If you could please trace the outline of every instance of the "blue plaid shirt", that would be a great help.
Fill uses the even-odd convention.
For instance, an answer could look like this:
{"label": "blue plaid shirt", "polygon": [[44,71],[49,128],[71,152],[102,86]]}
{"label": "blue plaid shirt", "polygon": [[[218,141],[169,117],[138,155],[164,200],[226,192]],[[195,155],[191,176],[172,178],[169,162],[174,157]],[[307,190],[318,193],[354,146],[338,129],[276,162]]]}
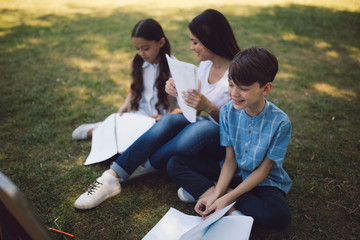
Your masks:
{"label": "blue plaid shirt", "polygon": [[241,176],[243,180],[247,177],[261,164],[265,157],[273,161],[274,164],[265,180],[258,185],[261,186],[276,186],[287,194],[289,191],[292,183],[290,178],[282,167],[288,144],[290,140],[291,130],[291,124],[289,119],[286,114],[271,102],[267,101],[263,110],[260,114],[254,117],[248,116],[244,109],[238,110],[233,107],[233,103],[231,100],[220,109],[220,144],[223,146],[233,146],[235,152],[236,160],[238,164],[238,169],[235,176]]}

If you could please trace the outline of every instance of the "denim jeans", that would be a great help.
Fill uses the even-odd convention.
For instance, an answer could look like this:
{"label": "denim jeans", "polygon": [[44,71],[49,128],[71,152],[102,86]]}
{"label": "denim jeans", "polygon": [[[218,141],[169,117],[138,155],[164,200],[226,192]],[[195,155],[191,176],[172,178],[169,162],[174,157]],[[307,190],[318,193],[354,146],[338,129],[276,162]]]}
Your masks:
{"label": "denim jeans", "polygon": [[134,172],[137,167],[148,160],[147,168],[151,171],[155,171],[166,167],[167,162],[171,156],[176,155],[187,156],[191,156],[201,152],[205,153],[213,158],[219,159],[223,159],[225,155],[225,149],[219,145],[219,126],[209,120],[201,120],[191,123],[181,114],[166,114],[151,128],[134,142],[125,152],[120,155],[116,161],[111,164],[111,168],[122,178],[125,180]]}
{"label": "denim jeans", "polygon": [[[278,188],[270,186],[258,186],[250,191],[240,196],[236,201],[235,208],[239,210],[246,215],[253,217],[255,222],[267,227],[278,230],[284,229],[291,222],[291,215],[289,207],[285,199],[286,194]],[[196,155],[191,157],[175,156],[171,157],[167,165],[167,171],[171,178],[192,195],[196,199],[197,199],[216,182],[219,178],[221,169],[219,163],[210,159],[203,155]],[[229,187],[235,189],[242,181],[242,177],[235,177],[231,182]]]}

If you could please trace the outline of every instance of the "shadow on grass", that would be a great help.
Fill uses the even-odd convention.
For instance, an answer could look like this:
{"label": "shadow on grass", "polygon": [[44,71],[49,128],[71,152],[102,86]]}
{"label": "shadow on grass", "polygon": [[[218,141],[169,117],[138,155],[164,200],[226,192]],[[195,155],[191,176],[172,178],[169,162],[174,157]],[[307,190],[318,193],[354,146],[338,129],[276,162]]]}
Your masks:
{"label": "shadow on grass", "polygon": [[[82,165],[90,149],[90,142],[71,142],[71,132],[78,125],[85,122],[101,121],[121,105],[129,87],[129,65],[134,52],[130,37],[132,27],[138,20],[152,16],[120,8],[106,14],[95,10],[93,14],[43,15],[35,19],[37,24],[28,24],[30,12],[2,9],[1,14],[25,17],[17,26],[1,29],[0,42],[0,79],[1,87],[0,120],[1,168],[19,187],[31,201],[43,220],[49,225],[56,217],[64,228],[74,233],[81,239],[113,239],[121,235],[123,239],[138,239],[145,235],[172,205],[191,214],[193,205],[180,203],[175,194],[177,187],[164,173],[135,180],[126,184],[120,197],[115,197],[92,211],[79,214],[74,212],[73,202],[88,185],[108,167],[109,162],[87,167]],[[255,226],[252,239],[298,239],[351,238],[360,232],[358,224],[359,174],[359,121],[360,111],[358,106],[359,86],[357,79],[360,74],[359,62],[360,36],[360,14],[317,7],[294,5],[256,9],[250,6],[239,5],[219,8],[228,18],[242,48],[258,45],[268,47],[277,55],[280,63],[280,71],[275,83],[275,88],[269,99],[287,112],[293,123],[293,136],[284,165],[293,180],[294,185],[288,198],[293,214],[292,225],[280,234]],[[162,24],[172,44],[174,55],[181,60],[193,61],[189,46],[187,22],[204,9],[192,9],[182,13],[188,17],[183,21],[175,20],[171,14],[155,18]],[[232,8],[246,8],[255,13],[248,16],[235,15]]]}

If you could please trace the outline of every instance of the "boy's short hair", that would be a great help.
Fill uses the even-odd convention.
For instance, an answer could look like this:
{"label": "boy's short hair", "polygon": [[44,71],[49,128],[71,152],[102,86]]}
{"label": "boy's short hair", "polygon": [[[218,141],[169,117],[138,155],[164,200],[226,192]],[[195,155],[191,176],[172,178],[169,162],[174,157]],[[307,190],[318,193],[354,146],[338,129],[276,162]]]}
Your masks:
{"label": "boy's short hair", "polygon": [[233,59],[229,69],[229,78],[237,85],[249,86],[257,82],[258,82],[262,88],[266,83],[273,81],[277,73],[278,69],[278,63],[277,59],[270,51],[265,48],[259,47],[252,47],[240,52]]}

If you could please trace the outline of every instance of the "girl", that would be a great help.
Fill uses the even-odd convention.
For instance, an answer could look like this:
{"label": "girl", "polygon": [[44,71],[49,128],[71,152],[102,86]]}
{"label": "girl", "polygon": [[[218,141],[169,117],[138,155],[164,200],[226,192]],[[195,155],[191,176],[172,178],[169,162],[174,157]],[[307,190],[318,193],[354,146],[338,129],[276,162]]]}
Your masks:
{"label": "girl", "polygon": [[[95,207],[108,198],[117,194],[121,191],[120,183],[128,179],[139,165],[145,162],[145,168],[152,172],[165,167],[169,158],[174,155],[182,155],[189,156],[201,153],[206,154],[215,161],[221,161],[225,155],[224,148],[219,145],[219,127],[218,123],[220,107],[230,100],[227,90],[228,86],[228,69],[233,58],[240,50],[228,21],[221,13],[215,10],[209,9],[193,19],[189,25],[191,44],[191,50],[195,52],[200,62],[198,73],[199,80],[198,89],[190,89],[186,92],[182,93],[187,105],[191,106],[200,112],[205,111],[209,116],[190,124],[182,114],[166,114],[151,128],[139,138],[111,165],[110,169],[104,172],[87,191],[78,198],[74,204],[77,209],[87,209]],[[171,78],[166,85],[167,93],[174,95],[178,94]]]}
{"label": "girl", "polygon": [[[124,105],[117,110],[121,116],[124,112],[134,112],[145,115],[148,115],[158,120],[166,113],[173,109],[175,104],[175,98],[168,96],[165,91],[165,83],[169,77],[169,69],[165,54],[171,55],[171,49],[170,44],[164,33],[162,28],[159,23],[152,19],[145,19],[138,22],[134,27],[131,35],[133,44],[137,51],[132,63],[131,78],[132,76],[131,91],[127,96]],[[102,123],[98,123],[84,124],[75,129],[72,135],[73,139],[78,140],[83,140],[91,138],[93,130]]]}

